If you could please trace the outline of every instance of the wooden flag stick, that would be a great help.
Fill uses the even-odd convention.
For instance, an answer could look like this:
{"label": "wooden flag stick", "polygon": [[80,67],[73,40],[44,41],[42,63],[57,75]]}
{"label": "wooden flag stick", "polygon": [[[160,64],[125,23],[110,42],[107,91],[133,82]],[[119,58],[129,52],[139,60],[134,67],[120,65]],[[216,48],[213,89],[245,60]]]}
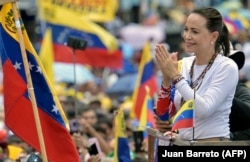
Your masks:
{"label": "wooden flag stick", "polygon": [[155,137],[151,135],[148,135],[148,162],[154,162],[155,154],[154,148],[155,142]]}
{"label": "wooden flag stick", "polygon": [[38,111],[37,106],[35,95],[30,72],[29,70],[29,66],[27,56],[22,33],[21,26],[22,25],[19,18],[19,14],[16,2],[13,2],[12,5],[15,21],[15,23],[17,31],[19,41],[22,57],[24,63],[24,67],[26,75],[28,87],[28,91],[31,101],[34,115],[35,121],[36,126],[40,145],[43,162],[47,162],[47,157],[45,147],[42,130],[40,120]]}

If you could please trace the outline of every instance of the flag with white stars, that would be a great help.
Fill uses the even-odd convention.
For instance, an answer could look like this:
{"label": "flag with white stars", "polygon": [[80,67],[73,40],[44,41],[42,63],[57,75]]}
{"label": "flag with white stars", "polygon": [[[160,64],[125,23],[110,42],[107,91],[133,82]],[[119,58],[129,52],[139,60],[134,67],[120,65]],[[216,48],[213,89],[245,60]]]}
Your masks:
{"label": "flag with white stars", "polygon": [[[4,98],[5,122],[8,128],[14,133],[37,150],[40,151],[40,146],[32,107],[32,103],[29,96],[28,87],[20,45],[21,44],[18,38],[16,26],[17,22],[15,23],[11,2],[3,5],[0,15],[0,51],[2,64],[3,74]],[[42,64],[30,41],[20,17],[20,24],[23,36],[26,53],[28,61],[28,65],[33,86],[31,89],[34,90],[44,140],[46,151],[48,158],[51,162],[55,161],[66,162],[72,161],[77,162],[79,161],[79,157],[78,153],[67,128],[67,119],[62,109],[58,99],[51,85],[48,81],[47,76],[43,69]]]}

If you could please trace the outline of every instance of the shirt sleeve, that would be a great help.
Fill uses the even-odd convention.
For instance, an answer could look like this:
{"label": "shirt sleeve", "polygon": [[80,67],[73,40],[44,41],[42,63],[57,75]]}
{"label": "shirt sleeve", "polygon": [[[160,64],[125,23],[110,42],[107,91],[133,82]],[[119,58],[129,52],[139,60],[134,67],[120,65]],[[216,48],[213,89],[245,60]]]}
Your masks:
{"label": "shirt sleeve", "polygon": [[171,99],[171,94],[172,86],[166,87],[161,86],[161,88],[158,94],[158,97],[156,109],[156,115],[162,120],[168,120],[175,114],[176,110],[174,103]]}

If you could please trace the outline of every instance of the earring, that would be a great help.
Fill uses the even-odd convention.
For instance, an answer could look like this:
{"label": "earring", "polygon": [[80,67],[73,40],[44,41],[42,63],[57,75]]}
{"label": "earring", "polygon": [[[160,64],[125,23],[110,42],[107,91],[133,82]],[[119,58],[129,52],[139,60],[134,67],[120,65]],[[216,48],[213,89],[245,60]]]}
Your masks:
{"label": "earring", "polygon": [[211,44],[212,46],[214,42],[212,40]]}

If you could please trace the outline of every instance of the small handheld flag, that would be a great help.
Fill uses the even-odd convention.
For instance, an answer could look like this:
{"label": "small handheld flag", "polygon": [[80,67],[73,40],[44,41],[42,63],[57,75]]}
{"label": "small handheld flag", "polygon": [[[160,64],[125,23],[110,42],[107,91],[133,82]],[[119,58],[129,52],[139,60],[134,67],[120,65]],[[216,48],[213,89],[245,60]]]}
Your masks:
{"label": "small handheld flag", "polygon": [[194,99],[193,99],[186,101],[181,108],[174,117],[173,120],[172,131],[182,128],[184,128],[193,127],[194,118],[193,120],[194,114],[193,116],[194,110]]}

